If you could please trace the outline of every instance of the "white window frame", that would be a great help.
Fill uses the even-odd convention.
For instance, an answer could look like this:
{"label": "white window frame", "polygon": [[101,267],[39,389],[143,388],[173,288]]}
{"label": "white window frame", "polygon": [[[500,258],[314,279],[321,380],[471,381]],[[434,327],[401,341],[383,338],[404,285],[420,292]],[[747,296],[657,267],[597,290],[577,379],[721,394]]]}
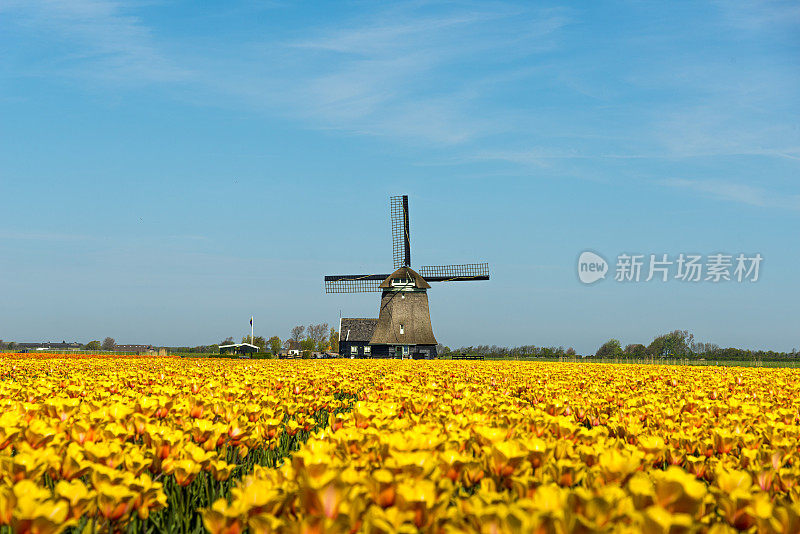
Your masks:
{"label": "white window frame", "polygon": [[400,325],[400,334],[404,334],[404,326],[401,322]]}
{"label": "white window frame", "polygon": [[351,354],[357,354],[358,352],[358,347],[355,345],[351,345]]}
{"label": "white window frame", "polygon": [[408,356],[410,351],[409,348],[409,346],[405,345],[403,346],[402,347],[402,352],[403,356]]}
{"label": "white window frame", "polygon": [[364,354],[367,355],[371,355],[371,347],[369,346],[365,346],[364,349]]}

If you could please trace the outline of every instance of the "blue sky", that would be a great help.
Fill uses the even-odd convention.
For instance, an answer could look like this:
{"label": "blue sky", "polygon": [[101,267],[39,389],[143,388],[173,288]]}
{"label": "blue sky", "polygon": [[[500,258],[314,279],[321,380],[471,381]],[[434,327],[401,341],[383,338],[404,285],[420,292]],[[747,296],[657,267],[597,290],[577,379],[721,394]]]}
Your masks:
{"label": "blue sky", "polygon": [[[247,333],[251,313],[259,334],[286,337],[292,325],[377,315],[378,295],[325,295],[321,286],[323,274],[388,271],[391,260],[388,196],[410,195],[414,265],[488,261],[493,272],[490,282],[436,285],[429,294],[435,335],[444,344],[564,345],[589,354],[611,336],[633,344],[678,327],[719,345],[789,350],[800,345],[797,329],[800,202],[800,6],[791,2],[675,2],[668,6],[644,2],[576,3],[569,7],[521,2],[234,2],[214,3],[86,0],[0,1],[0,339],[86,341],[112,335],[119,343],[201,344]],[[586,287],[577,280],[576,260],[583,250],[596,250],[613,264],[619,253],[761,253],[764,259],[757,283],[617,283],[610,278]]]}

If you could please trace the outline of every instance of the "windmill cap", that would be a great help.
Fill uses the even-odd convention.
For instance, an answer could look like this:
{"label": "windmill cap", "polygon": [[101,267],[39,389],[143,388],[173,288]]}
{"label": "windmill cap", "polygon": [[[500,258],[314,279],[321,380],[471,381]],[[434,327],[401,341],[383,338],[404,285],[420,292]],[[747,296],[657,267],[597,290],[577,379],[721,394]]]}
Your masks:
{"label": "windmill cap", "polygon": [[414,287],[421,289],[427,289],[431,287],[418,273],[409,267],[404,266],[398,269],[383,281],[378,287],[382,289],[392,289],[392,280],[398,278],[410,279],[414,281]]}

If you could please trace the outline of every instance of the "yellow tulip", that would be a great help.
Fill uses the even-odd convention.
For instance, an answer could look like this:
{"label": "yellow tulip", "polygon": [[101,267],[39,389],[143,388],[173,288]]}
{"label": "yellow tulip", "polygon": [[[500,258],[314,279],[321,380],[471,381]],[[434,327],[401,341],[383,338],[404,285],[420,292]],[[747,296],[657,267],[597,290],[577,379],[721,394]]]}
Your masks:
{"label": "yellow tulip", "polygon": [[96,499],[98,512],[105,518],[114,521],[122,519],[128,516],[133,507],[135,494],[126,487],[121,485],[113,485],[106,483],[102,483],[96,487],[97,494]]}
{"label": "yellow tulip", "polygon": [[655,487],[655,500],[658,505],[674,514],[688,514],[694,516],[700,511],[700,506],[707,492],[704,484],[700,482],[692,475],[675,466],[670,466],[666,471],[652,473]]}
{"label": "yellow tulip", "polygon": [[39,534],[57,534],[77,523],[72,519],[68,519],[69,505],[63,501],[41,500],[23,498],[18,500],[17,504],[14,510],[10,525],[14,532],[27,532]]}
{"label": "yellow tulip", "polygon": [[55,487],[55,494],[69,505],[69,516],[76,520],[86,513],[91,513],[94,509],[95,500],[96,496],[94,491],[89,490],[81,480],[74,480],[70,482],[64,481],[59,481]]}

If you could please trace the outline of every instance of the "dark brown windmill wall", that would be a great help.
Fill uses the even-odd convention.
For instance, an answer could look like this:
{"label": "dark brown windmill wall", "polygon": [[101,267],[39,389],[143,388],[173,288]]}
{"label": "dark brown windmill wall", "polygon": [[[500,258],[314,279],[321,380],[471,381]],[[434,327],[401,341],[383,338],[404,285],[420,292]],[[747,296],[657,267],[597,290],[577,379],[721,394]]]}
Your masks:
{"label": "dark brown windmill wall", "polygon": [[[432,331],[428,299],[426,291],[415,290],[417,291],[384,291],[382,295],[377,326],[369,344],[406,345],[436,345],[437,342]],[[400,334],[400,324],[404,325],[404,334]]]}

